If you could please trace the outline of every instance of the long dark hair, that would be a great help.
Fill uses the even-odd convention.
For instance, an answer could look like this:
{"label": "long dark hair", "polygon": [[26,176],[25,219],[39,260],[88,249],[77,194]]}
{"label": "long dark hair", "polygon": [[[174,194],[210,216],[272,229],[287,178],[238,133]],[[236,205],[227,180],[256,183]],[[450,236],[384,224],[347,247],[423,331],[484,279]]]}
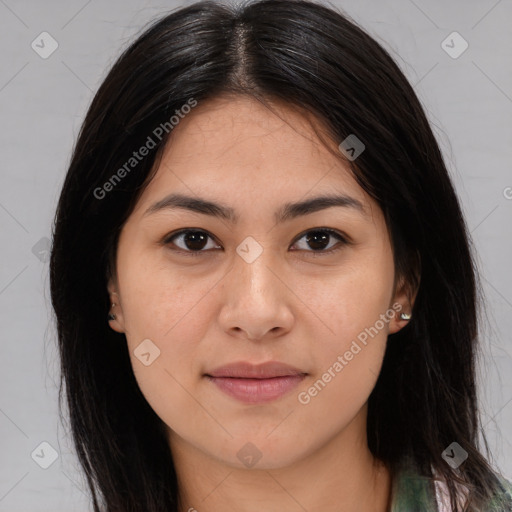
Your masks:
{"label": "long dark hair", "polygon": [[[348,18],[320,3],[302,0],[267,0],[230,5],[206,0],[175,11],[153,22],[119,57],[93,99],[77,140],[56,210],[50,266],[51,298],[56,317],[62,374],[59,401],[62,410],[64,383],[74,443],[91,491],[95,511],[177,511],[177,479],[163,423],[148,404],[135,381],[123,336],[111,330],[106,320],[110,305],[106,280],[113,273],[118,234],[151,177],[172,130],[161,130],[154,149],[119,181],[112,178],[154,131],[190,100],[200,102],[224,93],[250,95],[265,104],[278,99],[319,119],[336,145],[353,133],[367,146],[351,167],[357,182],[377,201],[386,217],[395,257],[396,275],[417,292],[412,319],[406,328],[390,336],[380,376],[368,401],[368,444],[375,457],[385,462],[394,474],[406,457],[413,460],[422,474],[431,478],[433,470],[446,479],[453,507],[457,510],[455,482],[463,482],[470,491],[470,510],[477,510],[499,487],[498,479],[478,447],[481,431],[475,384],[478,287],[466,224],[437,143],[413,89],[387,52]],[[442,459],[442,451],[455,440],[469,455],[456,471]]]}

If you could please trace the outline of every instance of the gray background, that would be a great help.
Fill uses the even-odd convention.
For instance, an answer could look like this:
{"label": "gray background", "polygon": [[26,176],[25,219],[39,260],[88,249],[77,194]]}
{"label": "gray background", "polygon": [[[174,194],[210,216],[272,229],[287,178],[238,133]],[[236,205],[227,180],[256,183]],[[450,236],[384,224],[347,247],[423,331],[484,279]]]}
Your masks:
{"label": "gray background", "polygon": [[[116,57],[148,20],[181,4],[171,1],[30,1],[0,0],[0,109],[1,115],[0,138],[0,223],[2,234],[0,277],[0,306],[3,332],[0,357],[0,511],[90,511],[90,506],[65,424],[60,424],[57,407],[58,362],[49,296],[47,252],[55,206],[76,136],[90,100]],[[510,480],[512,476],[512,276],[510,267],[512,204],[512,70],[510,63],[512,44],[512,4],[511,0],[451,1],[389,0],[383,1],[333,0],[332,5],[341,7],[392,52],[416,90],[432,122],[459,193],[479,257],[479,265],[488,306],[482,332],[484,357],[479,369],[485,429],[496,464]],[[44,60],[30,46],[43,30],[48,32],[60,45],[50,57]],[[58,459],[45,471],[30,456],[44,440],[58,452]],[[457,58],[452,58],[440,44],[455,30],[469,43],[468,49]],[[462,48],[460,39],[447,39],[452,53]]]}

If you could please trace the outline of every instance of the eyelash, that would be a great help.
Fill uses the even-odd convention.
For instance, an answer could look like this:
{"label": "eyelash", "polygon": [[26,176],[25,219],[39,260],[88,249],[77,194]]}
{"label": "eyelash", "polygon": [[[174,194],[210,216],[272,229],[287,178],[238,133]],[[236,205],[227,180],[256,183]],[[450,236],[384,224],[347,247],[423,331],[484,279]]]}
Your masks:
{"label": "eyelash", "polygon": [[[313,258],[325,255],[331,255],[342,249],[342,247],[351,244],[347,236],[344,235],[339,231],[328,228],[314,228],[301,233],[295,241],[293,245],[306,236],[308,233],[317,232],[325,233],[338,239],[339,243],[332,248],[327,250],[318,250],[320,251],[306,250],[305,252],[310,253]],[[206,234],[210,239],[215,240],[215,239],[211,234],[206,231],[198,229],[184,229],[166,236],[163,241],[164,246],[172,243],[172,240],[183,234],[192,233]],[[187,256],[196,257],[200,256],[204,253],[211,251],[211,249],[195,251],[179,249],[172,249],[173,251],[178,252]]]}

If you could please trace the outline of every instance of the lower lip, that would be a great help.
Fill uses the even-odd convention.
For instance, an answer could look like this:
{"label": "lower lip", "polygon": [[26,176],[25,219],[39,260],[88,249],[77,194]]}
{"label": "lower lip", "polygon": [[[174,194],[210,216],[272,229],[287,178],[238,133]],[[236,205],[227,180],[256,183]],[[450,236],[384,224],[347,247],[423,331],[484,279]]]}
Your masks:
{"label": "lower lip", "polygon": [[249,379],[222,377],[215,377],[207,376],[207,378],[219,387],[226,394],[243,402],[252,404],[269,402],[277,399],[288,393],[297,386],[304,379],[304,375],[290,375],[286,376],[263,379]]}

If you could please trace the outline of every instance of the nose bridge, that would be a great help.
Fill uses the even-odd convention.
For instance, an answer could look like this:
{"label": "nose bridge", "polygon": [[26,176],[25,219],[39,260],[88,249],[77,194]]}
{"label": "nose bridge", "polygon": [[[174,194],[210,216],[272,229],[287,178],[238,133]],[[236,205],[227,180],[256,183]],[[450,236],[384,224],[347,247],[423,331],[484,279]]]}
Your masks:
{"label": "nose bridge", "polygon": [[244,332],[242,336],[253,340],[262,339],[270,333],[272,338],[290,329],[293,324],[293,314],[286,302],[285,286],[277,276],[282,272],[277,268],[278,260],[271,249],[265,248],[252,237],[248,237],[236,248],[237,254],[231,270],[226,277],[225,294],[219,320],[224,331],[240,336]]}
{"label": "nose bridge", "polygon": [[277,284],[275,275],[271,270],[276,261],[272,253],[272,249],[268,247],[264,248],[255,238],[249,236],[240,243],[236,249],[237,255],[237,259],[235,264],[236,282],[242,286],[243,292],[247,293],[260,295],[265,292],[271,296],[271,289]]}
{"label": "nose bridge", "polygon": [[247,236],[236,248],[236,253],[232,268],[226,277],[224,303],[221,316],[226,328],[238,327],[251,333],[264,331],[279,326],[283,327],[289,324],[293,315],[286,303],[286,287],[278,276],[283,273],[275,253],[270,246],[264,246],[252,236]]}

